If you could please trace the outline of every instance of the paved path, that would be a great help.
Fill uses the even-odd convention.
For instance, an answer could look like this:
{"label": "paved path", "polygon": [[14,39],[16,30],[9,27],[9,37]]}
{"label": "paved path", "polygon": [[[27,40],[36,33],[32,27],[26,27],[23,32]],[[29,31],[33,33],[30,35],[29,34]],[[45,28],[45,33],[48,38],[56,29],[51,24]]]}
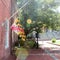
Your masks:
{"label": "paved path", "polygon": [[43,44],[41,40],[40,44],[41,42],[42,44],[41,47],[44,48],[44,49],[47,53],[49,55],[54,59],[52,60],[60,60],[60,46],[48,43],[49,42],[51,41],[44,41]]}
{"label": "paved path", "polygon": [[43,50],[45,49],[32,49],[31,51],[30,49],[30,53],[29,56],[25,59],[28,60],[54,60]]}
{"label": "paved path", "polygon": [[10,55],[9,57],[5,59],[4,57],[2,60],[16,60],[16,57],[14,55]]}
{"label": "paved path", "polygon": [[[48,43],[49,41],[39,41],[40,46],[39,46],[40,48],[39,49],[31,49],[29,50],[29,55],[26,57],[26,59],[24,59],[24,56],[22,56],[23,59],[21,59],[21,60],[60,60],[60,46],[55,45]],[[20,60],[19,58],[18,60]],[[21,56],[20,57],[21,57]]]}
{"label": "paved path", "polygon": [[42,44],[39,46],[42,48],[36,49],[31,49],[29,55],[26,59],[27,60],[60,60],[60,46],[55,45],[47,43],[49,41],[44,41],[43,43],[42,41],[38,43]]}

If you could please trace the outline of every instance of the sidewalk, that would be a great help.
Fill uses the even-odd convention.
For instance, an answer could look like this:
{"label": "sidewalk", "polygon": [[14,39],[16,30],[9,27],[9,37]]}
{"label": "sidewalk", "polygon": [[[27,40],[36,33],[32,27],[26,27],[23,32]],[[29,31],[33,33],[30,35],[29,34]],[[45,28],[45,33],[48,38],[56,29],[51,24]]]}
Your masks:
{"label": "sidewalk", "polygon": [[45,50],[40,48],[38,49],[31,49],[29,55],[26,59],[27,60],[54,60],[44,51]]}
{"label": "sidewalk", "polygon": [[[54,59],[52,60],[60,60],[60,46],[58,45],[47,43],[50,41],[44,41],[42,45],[43,46],[39,46],[45,49],[44,50]],[[41,41],[40,43],[42,43]]]}
{"label": "sidewalk", "polygon": [[10,55],[9,57],[5,59],[4,57],[2,60],[16,60],[16,57],[14,55]]}
{"label": "sidewalk", "polygon": [[[24,54],[24,56],[21,57],[20,55],[19,58],[23,58],[23,60],[60,60],[60,48],[59,48],[60,46],[57,46],[52,44],[47,43],[47,41],[43,42],[42,41],[40,42],[41,45],[40,45],[40,48],[39,49],[30,49],[29,52],[28,56],[26,58],[24,57],[26,55]],[[22,59],[18,59],[18,60],[22,60]],[[24,58],[25,58],[25,59]]]}
{"label": "sidewalk", "polygon": [[40,44],[41,50],[40,48],[38,49],[34,49],[30,50],[30,54],[29,55],[26,59],[27,60],[60,60],[60,46],[55,45],[47,43],[47,41],[43,42],[41,42],[41,46]]}

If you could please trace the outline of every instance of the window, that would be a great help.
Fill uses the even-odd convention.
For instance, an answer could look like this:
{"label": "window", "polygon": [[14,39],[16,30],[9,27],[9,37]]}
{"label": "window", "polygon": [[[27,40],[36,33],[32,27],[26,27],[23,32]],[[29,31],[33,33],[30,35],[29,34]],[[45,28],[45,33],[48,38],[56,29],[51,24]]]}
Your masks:
{"label": "window", "polygon": [[9,46],[9,21],[7,19],[5,22],[5,48],[8,48]]}

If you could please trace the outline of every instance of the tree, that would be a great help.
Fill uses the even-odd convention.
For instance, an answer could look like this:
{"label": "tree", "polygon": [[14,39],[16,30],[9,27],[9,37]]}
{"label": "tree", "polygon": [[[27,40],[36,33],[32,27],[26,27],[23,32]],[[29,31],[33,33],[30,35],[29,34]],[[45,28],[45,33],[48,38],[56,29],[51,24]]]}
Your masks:
{"label": "tree", "polygon": [[[59,5],[59,3],[54,0],[31,0],[28,5],[27,5],[22,9],[22,13],[21,11],[19,17],[23,26],[26,33],[26,36],[30,31],[31,33],[32,29],[38,26],[40,30],[39,30],[41,33],[41,28],[43,27],[47,27],[49,30],[49,28],[53,30],[58,30],[60,25],[60,19],[59,21],[60,17],[60,13],[58,13],[57,14],[56,9]],[[27,24],[26,20],[27,22],[27,19],[31,19],[32,20],[32,24],[31,25]],[[22,0],[19,1],[21,2]],[[24,0],[26,1],[28,0]],[[35,24],[34,22],[35,20]],[[20,2],[20,4],[21,4],[21,3]]]}

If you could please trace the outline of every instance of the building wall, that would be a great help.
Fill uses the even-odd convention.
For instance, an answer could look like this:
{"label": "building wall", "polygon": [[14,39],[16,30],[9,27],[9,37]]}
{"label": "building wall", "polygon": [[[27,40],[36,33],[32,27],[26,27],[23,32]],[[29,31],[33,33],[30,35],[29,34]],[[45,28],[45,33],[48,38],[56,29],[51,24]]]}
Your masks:
{"label": "building wall", "polygon": [[[8,19],[13,13],[12,13],[13,10],[12,8],[14,8],[14,11],[15,11],[15,7],[12,7],[13,5],[16,1],[15,0],[0,0],[0,60],[2,60],[2,58],[5,58],[9,56],[12,49],[12,42],[13,40],[12,40],[12,32],[10,28],[13,22],[11,21],[14,20],[14,18],[12,18],[8,21]],[[8,44],[10,45],[6,48],[5,44],[6,45],[6,40],[8,40]],[[6,31],[8,31],[8,34],[9,36],[8,36],[8,39],[7,39],[7,37],[6,37],[7,35],[6,35],[7,34]],[[7,26],[7,24],[10,26]],[[7,24],[6,23],[7,22]],[[8,22],[10,22],[8,23]],[[7,29],[7,28],[9,28]],[[9,31],[8,30],[9,29]],[[13,2],[12,1],[13,1]],[[8,22],[7,21],[8,21]],[[14,37],[13,38],[14,38]]]}
{"label": "building wall", "polygon": [[[10,39],[11,40],[10,42],[12,42],[12,44],[11,44],[11,50],[13,50],[14,44],[16,40],[18,40],[18,37],[16,33],[12,31],[12,33],[10,33],[10,35],[12,34],[12,38]],[[17,0],[11,0],[11,3],[12,5],[11,5],[11,14],[14,14],[17,11],[17,5],[16,5],[16,2]],[[10,25],[13,24],[14,20],[16,18],[17,14],[14,15],[14,17],[11,20],[10,22],[12,23]],[[13,22],[12,21],[13,21]],[[11,40],[12,39],[12,40]],[[11,52],[12,52],[12,51]]]}

